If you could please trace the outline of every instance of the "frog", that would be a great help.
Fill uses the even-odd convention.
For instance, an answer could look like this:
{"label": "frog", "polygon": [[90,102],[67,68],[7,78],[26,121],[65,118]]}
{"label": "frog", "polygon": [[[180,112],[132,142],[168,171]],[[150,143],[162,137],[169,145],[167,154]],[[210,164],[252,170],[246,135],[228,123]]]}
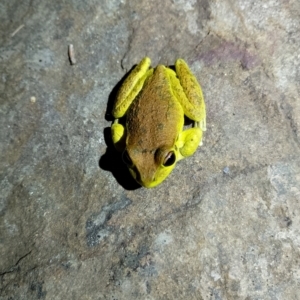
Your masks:
{"label": "frog", "polygon": [[[175,61],[175,67],[170,67],[160,64],[154,68],[151,67],[151,61],[149,57],[144,57],[129,73],[118,90],[112,110],[113,122],[111,126],[112,141],[116,149],[122,153],[122,158],[132,176],[139,185],[148,188],[152,188],[162,183],[170,174],[178,161],[192,155],[202,143],[203,132],[206,128],[206,111],[204,99],[201,87],[185,60],[180,58]],[[186,128],[184,119],[190,119],[191,127]]]}

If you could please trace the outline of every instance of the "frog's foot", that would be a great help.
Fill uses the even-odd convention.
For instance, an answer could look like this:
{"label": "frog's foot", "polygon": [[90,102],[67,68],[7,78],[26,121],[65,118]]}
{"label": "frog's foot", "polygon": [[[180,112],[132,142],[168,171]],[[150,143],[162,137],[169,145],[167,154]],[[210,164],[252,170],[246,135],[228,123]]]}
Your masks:
{"label": "frog's foot", "polygon": [[196,121],[194,123],[194,127],[198,127],[199,128],[203,131],[206,131],[206,119],[204,119],[198,122],[199,121]]}
{"label": "frog's foot", "polygon": [[[202,144],[202,131],[195,123],[195,127],[187,129],[181,133],[178,140],[176,144],[179,150],[179,155],[178,160],[191,155],[195,152],[198,146]],[[201,122],[196,122],[199,123]]]}
{"label": "frog's foot", "polygon": [[120,118],[124,116],[133,100],[134,100],[141,90],[143,86],[146,79],[153,73],[153,69],[149,69],[151,62],[150,58],[145,57],[129,74],[120,88],[118,92],[117,98],[113,108],[112,115],[113,113],[114,118]]}
{"label": "frog's foot", "polygon": [[119,152],[121,152],[125,149],[126,145],[126,138],[125,127],[121,124],[120,124],[118,119],[116,119],[113,124],[112,123],[111,130],[112,140],[115,147]]}

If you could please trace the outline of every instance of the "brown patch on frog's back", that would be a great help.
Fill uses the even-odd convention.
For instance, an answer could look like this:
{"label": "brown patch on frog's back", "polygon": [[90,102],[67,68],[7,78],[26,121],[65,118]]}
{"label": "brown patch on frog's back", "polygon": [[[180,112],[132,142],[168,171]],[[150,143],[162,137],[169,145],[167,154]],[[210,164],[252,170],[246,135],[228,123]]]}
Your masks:
{"label": "brown patch on frog's back", "polygon": [[147,79],[143,88],[137,98],[131,105],[128,111],[126,124],[127,126],[127,150],[138,147],[142,150],[147,150],[156,149],[160,147],[167,146],[172,147],[179,133],[178,124],[183,124],[184,115],[181,106],[173,97],[171,89],[164,66],[160,65],[154,70],[154,74]]}

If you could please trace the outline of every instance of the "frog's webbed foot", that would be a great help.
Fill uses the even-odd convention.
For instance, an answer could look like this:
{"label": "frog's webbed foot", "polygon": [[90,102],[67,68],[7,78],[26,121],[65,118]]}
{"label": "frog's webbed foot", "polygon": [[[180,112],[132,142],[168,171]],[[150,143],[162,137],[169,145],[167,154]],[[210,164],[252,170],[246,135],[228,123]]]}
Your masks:
{"label": "frog's webbed foot", "polygon": [[115,147],[119,152],[121,152],[125,149],[126,145],[126,138],[125,127],[121,124],[119,123],[119,119],[115,119],[114,123],[112,124],[111,129],[112,140]]}
{"label": "frog's webbed foot", "polygon": [[202,130],[200,127],[200,122],[195,122],[195,127],[193,127],[183,131],[180,135],[176,144],[179,150],[179,155],[178,160],[179,160],[188,156],[192,155],[196,150],[199,145],[202,145]]}

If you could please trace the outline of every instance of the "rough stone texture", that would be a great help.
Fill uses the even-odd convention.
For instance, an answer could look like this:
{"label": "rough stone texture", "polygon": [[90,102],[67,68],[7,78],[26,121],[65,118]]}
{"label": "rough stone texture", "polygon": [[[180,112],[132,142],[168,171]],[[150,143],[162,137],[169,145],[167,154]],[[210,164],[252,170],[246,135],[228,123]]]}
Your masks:
{"label": "rough stone texture", "polygon": [[[0,299],[260,299],[300,299],[300,9],[300,0],[216,1],[200,0],[146,1],[134,0],[72,1],[2,0],[0,4],[0,59],[1,65],[0,94],[0,173]],[[151,56],[154,66],[158,63],[172,65],[178,56],[186,59],[202,85],[207,105],[207,129],[203,146],[194,156],[179,163],[169,178],[159,187],[152,189],[137,188],[109,141],[110,109],[116,90],[127,71],[145,55]],[[75,47],[77,64],[71,67],[66,48],[71,42]]]}

